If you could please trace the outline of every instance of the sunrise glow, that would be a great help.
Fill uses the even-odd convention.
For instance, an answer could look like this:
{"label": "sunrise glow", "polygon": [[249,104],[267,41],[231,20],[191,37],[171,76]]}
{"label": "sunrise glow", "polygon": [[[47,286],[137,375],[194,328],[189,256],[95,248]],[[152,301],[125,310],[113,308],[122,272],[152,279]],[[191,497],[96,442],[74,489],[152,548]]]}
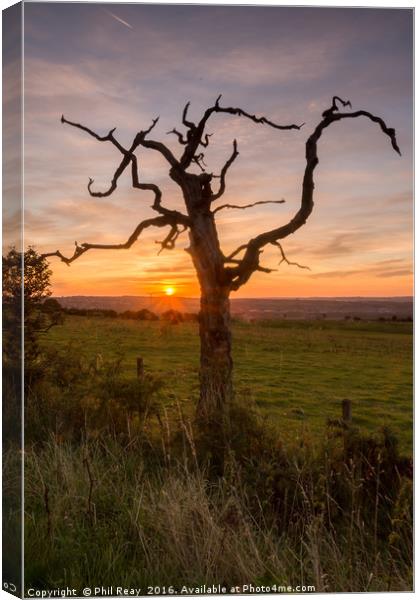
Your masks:
{"label": "sunrise glow", "polygon": [[[44,253],[60,250],[65,256],[74,253],[74,241],[108,245],[125,243],[139,223],[152,217],[150,190],[133,189],[128,171],[119,178],[117,190],[105,198],[87,195],[85,182],[94,177],[94,191],[105,192],[121,159],[115,149],[60,121],[60,114],[103,135],[116,126],[115,136],[121,144],[130,144],[139,128],[147,129],[156,115],[161,115],[150,137],[167,145],[178,159],[183,153],[175,135],[165,135],[175,127],[184,131],[181,115],[188,100],[192,119],[199,119],[222,92],[223,103],[284,123],[306,123],[300,130],[280,131],[231,114],[213,115],[207,129],[213,136],[204,151],[208,172],[219,173],[231,153],[233,138],[237,138],[241,154],[230,168],[225,194],[215,205],[252,205],[246,210],[218,210],[216,221],[221,250],[226,256],[262,232],[290,221],[300,206],[306,140],[318,124],[334,93],[352,101],[354,109],[372,110],[396,130],[402,156],[397,155],[377,124],[354,118],[330,127],[319,143],[320,162],[315,174],[315,208],[306,225],[283,241],[288,260],[311,267],[304,270],[280,261],[278,247],[266,246],[260,263],[263,268],[235,293],[235,297],[405,296],[413,292],[412,235],[412,18],[410,10],[322,9],[274,7],[120,5],[117,15],[93,4],[27,3],[25,11],[27,59],[25,65],[25,198],[25,243]],[[85,295],[157,295],[167,298],[199,297],[200,291],[191,255],[185,251],[189,244],[187,231],[180,234],[173,249],[157,253],[157,230],[148,227],[127,251],[92,250],[73,263],[71,269],[59,259],[51,259],[53,293],[58,296]],[[159,184],[165,208],[186,211],[182,195],[169,176],[168,166],[158,153],[144,148],[140,153],[142,182]],[[4,244],[8,246],[15,222],[11,215]],[[261,200],[272,201],[283,197],[286,202],[251,206]],[[199,174],[198,164],[190,169]]]}

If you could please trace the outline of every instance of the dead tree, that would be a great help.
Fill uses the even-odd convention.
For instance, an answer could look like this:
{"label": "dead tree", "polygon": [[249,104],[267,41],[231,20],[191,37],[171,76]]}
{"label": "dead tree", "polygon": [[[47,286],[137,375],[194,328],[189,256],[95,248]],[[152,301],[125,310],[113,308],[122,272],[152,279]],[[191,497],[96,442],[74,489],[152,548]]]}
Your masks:
{"label": "dead tree", "polygon": [[[261,204],[280,203],[284,200],[263,200],[247,205],[215,204],[225,194],[227,173],[238,155],[237,140],[233,141],[233,151],[218,175],[207,171],[203,151],[210,143],[210,134],[205,132],[209,120],[214,114],[222,113],[245,118],[255,123],[283,131],[299,130],[303,125],[280,125],[264,117],[258,117],[239,108],[220,106],[220,95],[214,105],[206,110],[198,123],[194,123],[188,116],[189,103],[185,106],[182,116],[183,132],[173,129],[167,133],[176,136],[183,150],[178,157],[164,144],[149,137],[158,120],[154,119],[150,127],[136,134],[130,147],[126,148],[115,137],[115,128],[102,136],[83,125],[61,118],[62,123],[82,130],[100,142],[109,142],[123,156],[106,191],[94,191],[92,178],[88,184],[89,194],[94,197],[108,197],[115,191],[120,177],[127,169],[131,174],[132,187],[153,194],[152,208],[157,215],[140,222],[125,242],[117,244],[76,243],[73,255],[66,258],[59,250],[43,256],[56,256],[69,265],[90,250],[117,250],[130,248],[147,227],[170,228],[160,243],[162,249],[173,249],[180,235],[188,230],[190,245],[187,249],[195,267],[201,290],[201,304],[199,327],[201,344],[199,416],[209,423],[222,426],[227,404],[232,395],[232,369],[229,295],[245,284],[257,270],[268,274],[273,270],[261,265],[261,255],[266,246],[273,245],[279,249],[281,261],[290,264],[283,249],[282,241],[305,224],[313,209],[314,171],[318,163],[317,144],[326,128],[342,120],[364,117],[377,124],[390,141],[394,150],[400,154],[394,129],[388,128],[382,119],[364,110],[351,112],[351,103],[334,96],[331,107],[323,113],[320,121],[306,141],[306,165],[303,178],[300,208],[289,222],[260,233],[240,246],[229,255],[224,255],[219,242],[215,215],[223,209],[244,209]],[[161,154],[168,164],[170,178],[181,188],[185,204],[185,212],[171,209],[162,203],[162,192],[156,184],[144,182],[140,174],[137,153],[140,148],[153,150]],[[199,173],[189,171],[195,166]]]}

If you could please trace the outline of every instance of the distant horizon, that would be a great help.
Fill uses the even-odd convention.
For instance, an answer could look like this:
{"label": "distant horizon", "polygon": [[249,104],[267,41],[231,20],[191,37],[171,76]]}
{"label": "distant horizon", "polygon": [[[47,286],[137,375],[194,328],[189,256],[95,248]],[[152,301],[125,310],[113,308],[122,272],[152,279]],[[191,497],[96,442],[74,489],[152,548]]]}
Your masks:
{"label": "distant horizon", "polygon": [[[232,296],[229,300],[266,300],[301,299],[312,300],[327,299],[388,299],[392,300],[399,299],[414,299],[414,294],[412,295],[404,295],[384,296],[372,295],[338,296],[334,295],[328,296],[304,296],[300,295],[280,296],[262,296],[258,297],[252,296],[244,296],[238,297]],[[81,297],[88,298],[166,298],[165,294],[154,294],[136,295],[132,294],[112,295],[75,294],[65,295],[52,294],[52,297],[69,298]],[[199,300],[201,296],[187,296],[175,295],[171,297],[182,299],[195,299]]]}

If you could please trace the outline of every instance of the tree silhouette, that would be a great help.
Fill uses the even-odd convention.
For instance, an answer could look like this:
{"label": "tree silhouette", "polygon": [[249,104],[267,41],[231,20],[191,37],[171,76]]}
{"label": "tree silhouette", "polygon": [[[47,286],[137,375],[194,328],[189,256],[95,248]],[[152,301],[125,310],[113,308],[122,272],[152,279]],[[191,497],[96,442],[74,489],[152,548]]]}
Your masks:
{"label": "tree silhouette", "polygon": [[[180,157],[176,157],[166,145],[148,138],[159,118],[154,119],[149,128],[137,133],[130,147],[125,149],[115,137],[115,128],[102,136],[83,125],[61,118],[61,122],[82,130],[100,142],[109,142],[122,154],[122,160],[115,171],[109,188],[104,191],[94,191],[92,178],[88,184],[89,194],[94,197],[109,197],[116,189],[120,177],[128,168],[131,173],[132,186],[137,189],[152,192],[154,199],[152,207],[158,216],[144,220],[138,224],[125,243],[113,244],[77,243],[72,256],[66,257],[58,250],[43,256],[56,256],[69,265],[89,250],[98,249],[128,249],[134,244],[144,230],[150,227],[170,228],[161,243],[161,249],[173,249],[181,233],[188,230],[190,243],[188,250],[197,273],[201,291],[201,307],[199,319],[199,329],[201,344],[199,416],[206,422],[224,428],[227,404],[232,395],[232,365],[229,297],[231,292],[240,289],[257,270],[268,274],[272,270],[261,265],[260,258],[266,245],[274,245],[279,249],[282,261],[289,262],[280,242],[305,224],[313,209],[314,171],[318,163],[317,144],[326,128],[340,120],[365,117],[378,125],[385,135],[389,137],[394,150],[400,154],[394,129],[389,129],[382,119],[364,110],[346,112],[346,108],[352,109],[351,103],[335,96],[330,107],[323,113],[320,121],[306,141],[306,165],[303,177],[301,203],[297,212],[287,223],[260,233],[226,256],[220,246],[214,214],[224,209],[245,209],[255,205],[285,202],[264,200],[243,206],[226,204],[215,207],[215,203],[225,194],[227,173],[240,152],[234,139],[232,152],[218,175],[208,172],[204,160],[204,149],[209,145],[211,134],[204,132],[211,116],[220,113],[246,118],[255,123],[283,131],[300,129],[302,125],[280,125],[264,117],[258,117],[239,108],[220,106],[220,95],[214,105],[206,110],[197,124],[188,117],[189,102],[185,107],[182,115],[183,133],[175,128],[167,133],[176,136],[183,149]],[[162,203],[162,193],[157,184],[142,182],[136,151],[140,148],[151,149],[161,154],[168,164],[170,177],[181,188],[185,204],[186,213],[170,209]],[[198,165],[199,173],[188,172],[193,165]]]}
{"label": "tree silhouette", "polygon": [[[32,361],[36,359],[39,353],[39,337],[52,327],[62,322],[61,308],[57,301],[51,300],[50,278],[52,273],[46,259],[30,246],[25,252],[20,252],[13,247],[2,257],[3,305],[3,357],[6,364],[13,364],[16,369],[21,369],[21,348],[22,324],[24,328],[25,342],[24,346],[25,368],[28,373]],[[22,302],[24,307],[24,318],[22,323]]]}

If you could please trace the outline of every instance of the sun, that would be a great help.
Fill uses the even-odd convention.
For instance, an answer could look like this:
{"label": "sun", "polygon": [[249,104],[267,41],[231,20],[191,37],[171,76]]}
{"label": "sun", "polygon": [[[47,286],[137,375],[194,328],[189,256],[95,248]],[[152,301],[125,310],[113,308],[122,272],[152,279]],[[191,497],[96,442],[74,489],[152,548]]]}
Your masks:
{"label": "sun", "polygon": [[164,291],[167,296],[171,296],[175,294],[175,288],[171,286],[168,286],[164,288]]}

